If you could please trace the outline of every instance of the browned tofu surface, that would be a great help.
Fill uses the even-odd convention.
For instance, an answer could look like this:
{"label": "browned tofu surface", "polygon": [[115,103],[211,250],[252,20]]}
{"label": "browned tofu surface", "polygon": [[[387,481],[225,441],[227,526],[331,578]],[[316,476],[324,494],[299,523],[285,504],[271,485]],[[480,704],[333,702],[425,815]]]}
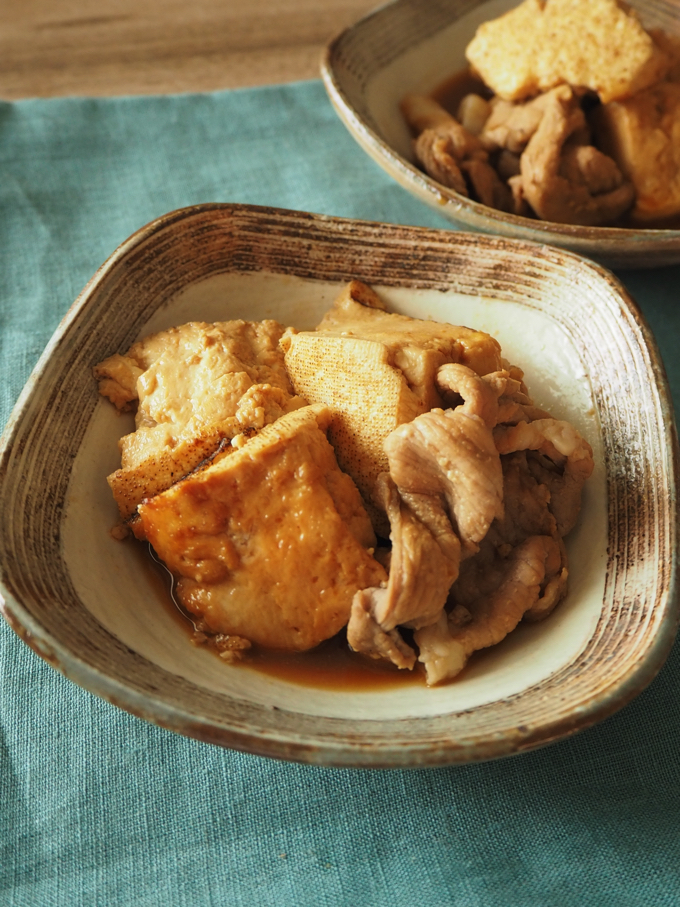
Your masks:
{"label": "browned tofu surface", "polygon": [[176,590],[186,609],[203,618],[212,632],[235,635],[265,647],[303,651],[336,634],[348,621],[353,595],[358,589],[386,582],[385,570],[371,555],[376,540],[356,486],[340,469],[324,433],[331,416],[324,406],[309,406],[284,416],[219,462],[191,476],[139,506],[144,533],[166,565],[180,580]]}
{"label": "browned tofu surface", "polygon": [[278,343],[284,329],[277,321],[251,322],[237,320],[213,324],[194,322],[154,334],[134,344],[125,355],[115,354],[94,368],[100,392],[122,410],[137,405],[136,430],[120,440],[122,467],[107,478],[122,517],[126,519],[132,515],[143,498],[165,490],[213,454],[224,440],[228,441],[247,429],[258,429],[305,402],[294,397]]}
{"label": "browned tofu surface", "polygon": [[355,280],[345,287],[317,327],[316,331],[341,336],[356,336],[381,343],[386,347],[389,357],[403,372],[411,388],[420,395],[425,406],[430,400],[439,401],[439,396],[433,396],[432,381],[433,369],[427,365],[435,358],[438,362],[459,362],[482,376],[500,368],[500,346],[489,334],[462,326],[417,319],[387,311],[383,302],[372,289]]}
{"label": "browned tofu surface", "polygon": [[252,322],[238,321],[211,323],[193,322],[158,333],[134,344],[126,356],[145,369],[137,382],[139,401],[136,419],[137,431],[121,440],[122,468],[135,467],[148,457],[199,435],[203,429],[234,416],[242,396],[253,385],[266,384],[291,392],[278,342],[285,328],[274,321]]}
{"label": "browned tofu surface", "polygon": [[597,110],[596,129],[601,147],[613,158],[635,186],[636,200],[630,216],[639,222],[657,221],[680,214],[680,82],[663,82],[626,100],[604,105]]}
{"label": "browned tofu surface", "polygon": [[490,335],[462,327],[420,320],[385,312],[379,299],[370,289],[355,281],[348,285],[314,332],[287,331],[282,340],[286,363],[295,391],[311,403],[324,403],[331,408],[334,417],[328,434],[342,469],[351,475],[362,493],[377,532],[387,536],[389,528],[376,488],[377,475],[389,469],[383,441],[396,427],[443,403],[434,382],[438,367],[449,362],[461,362],[483,374],[500,368],[500,346]]}

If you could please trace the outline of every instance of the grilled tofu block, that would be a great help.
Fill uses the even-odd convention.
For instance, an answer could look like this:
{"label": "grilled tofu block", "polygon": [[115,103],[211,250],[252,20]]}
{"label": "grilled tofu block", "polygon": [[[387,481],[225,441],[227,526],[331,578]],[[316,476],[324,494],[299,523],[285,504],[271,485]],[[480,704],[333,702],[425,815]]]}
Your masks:
{"label": "grilled tofu block", "polygon": [[215,453],[221,444],[236,437],[245,430],[257,429],[306,402],[294,397],[278,342],[285,328],[276,321],[251,322],[237,320],[215,323],[193,322],[156,333],[135,343],[125,355],[115,354],[94,368],[100,392],[122,410],[137,405],[136,430],[120,440],[122,467],[108,478],[122,518],[130,518],[143,498],[165,490]]}
{"label": "grilled tofu block", "polygon": [[635,189],[635,203],[631,213],[633,220],[643,224],[650,221],[660,221],[680,214],[680,83],[670,81],[660,83],[626,100],[603,105],[594,112],[595,129],[600,145],[615,161],[632,182]]}
{"label": "grilled tofu block", "polygon": [[624,98],[650,86],[665,76],[670,62],[667,56],[644,29],[634,13],[615,0],[525,0],[519,6],[498,18],[482,24],[466,50],[467,59],[486,84],[502,99],[514,101],[530,97],[564,83],[596,91],[603,103]]}
{"label": "grilled tofu block", "polygon": [[403,373],[409,385],[428,408],[441,402],[431,380],[440,360],[461,362],[481,376],[500,368],[500,346],[489,334],[462,326],[416,319],[387,311],[385,304],[375,291],[360,281],[354,279],[346,285],[315,330],[341,336],[356,336],[384,344],[390,356]]}
{"label": "grilled tofu block", "polygon": [[325,403],[334,412],[329,435],[341,468],[352,476],[363,496],[377,532],[386,537],[389,527],[376,486],[378,474],[389,470],[383,446],[384,440],[394,428],[433,408],[444,406],[435,381],[437,371],[444,363],[461,362],[482,375],[500,368],[500,346],[490,335],[461,327],[420,320],[386,312],[377,294],[359,281],[353,281],[343,291],[314,332],[299,332],[289,329],[281,340],[287,368],[295,391],[311,403]]}
{"label": "grilled tofu block", "polygon": [[336,634],[347,622],[356,590],[387,581],[385,570],[372,556],[376,538],[353,480],[341,472],[324,432],[332,417],[326,406],[303,407],[269,424],[237,450],[140,505],[139,513],[144,533],[166,565],[179,579],[176,592],[186,609],[202,618],[212,632],[243,638],[263,647],[303,651]]}

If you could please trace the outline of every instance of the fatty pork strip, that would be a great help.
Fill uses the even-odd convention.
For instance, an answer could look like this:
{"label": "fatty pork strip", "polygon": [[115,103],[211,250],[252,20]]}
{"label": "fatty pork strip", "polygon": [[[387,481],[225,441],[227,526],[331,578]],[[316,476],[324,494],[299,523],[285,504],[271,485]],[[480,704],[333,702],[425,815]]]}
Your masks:
{"label": "fatty pork strip", "polygon": [[569,423],[542,417],[533,422],[520,422],[513,426],[499,425],[494,432],[496,445],[501,455],[504,479],[504,517],[494,521],[476,556],[462,565],[458,579],[451,589],[448,614],[442,615],[437,623],[414,634],[420,650],[419,659],[425,663],[429,682],[436,682],[463,668],[471,652],[499,643],[522,619],[534,621],[545,618],[566,594],[568,575],[566,550],[562,538],[574,527],[579,512],[583,485],[593,470],[592,449]]}
{"label": "fatty pork strip", "polygon": [[348,642],[352,649],[377,659],[389,660],[400,668],[413,669],[417,655],[404,640],[397,627],[401,625],[413,628],[429,624],[438,617],[447,598],[450,587],[457,576],[460,557],[460,542],[440,501],[424,496],[400,494],[390,476],[384,472],[378,479],[378,485],[391,526],[390,538],[392,543],[388,583],[360,590],[355,594],[347,630]]}
{"label": "fatty pork strip", "polygon": [[492,435],[498,412],[498,400],[508,377],[507,372],[497,372],[482,378],[461,364],[450,364],[439,370],[448,377],[448,389],[463,396],[464,403],[450,410],[434,409],[395,429],[384,442],[389,465],[389,477],[381,478],[388,500],[387,512],[391,523],[392,556],[387,587],[360,590],[354,598],[348,629],[348,643],[356,650],[375,657],[388,657],[400,667],[413,667],[415,654],[397,646],[398,658],[388,655],[389,645],[381,645],[381,630],[395,643],[398,624],[417,631],[437,621],[445,606],[451,585],[458,576],[460,560],[476,553],[493,520],[503,514],[503,493],[501,463]]}
{"label": "fatty pork strip", "polygon": [[401,103],[402,113],[415,135],[414,154],[427,173],[443,185],[453,189],[465,197],[472,196],[486,205],[506,211],[512,210],[512,197],[508,188],[502,181],[489,161],[489,150],[495,148],[485,143],[483,136],[479,137],[467,129],[433,99],[417,94],[406,94]]}
{"label": "fatty pork strip", "polygon": [[499,426],[494,434],[496,445],[501,455],[523,450],[535,452],[527,461],[529,470],[534,478],[548,489],[550,496],[550,510],[556,521],[557,533],[563,538],[575,525],[580,510],[583,485],[593,472],[592,449],[571,424],[564,421],[543,418],[527,423],[520,423],[514,426]]}
{"label": "fatty pork strip", "polygon": [[494,521],[476,556],[462,564],[459,577],[451,590],[448,615],[436,624],[414,635],[431,684],[452,675],[450,671],[463,668],[471,652],[499,643],[522,619],[535,621],[545,618],[566,594],[568,575],[566,550],[562,538],[574,527],[580,508],[582,486],[593,470],[592,449],[569,423],[542,418],[531,422],[520,422],[513,426],[498,426],[493,433],[500,452],[504,478],[504,517]]}
{"label": "fatty pork strip", "polygon": [[278,344],[285,328],[274,321],[252,322],[236,321],[212,323],[194,322],[156,333],[134,344],[125,355],[115,354],[94,368],[100,393],[109,398],[119,410],[136,409],[136,430],[119,441],[122,458],[121,468],[108,479],[123,519],[128,519],[144,497],[163,491],[214,453],[222,443],[259,428],[283,414],[303,405],[305,401],[294,396]]}
{"label": "fatty pork strip", "polygon": [[352,599],[357,589],[387,583],[385,569],[372,557],[376,538],[353,480],[339,470],[333,450],[325,435],[332,416],[326,406],[308,406],[282,416],[235,449],[140,505],[138,533],[146,538],[177,579],[176,594],[185,608],[198,617],[210,633],[224,635],[268,648],[292,651],[306,650],[335,635],[348,621]]}
{"label": "fatty pork strip", "polygon": [[[562,85],[527,102],[516,104],[497,98],[487,104],[489,114],[478,136],[472,135],[432,99],[408,94],[402,103],[402,110],[413,129],[423,128],[414,145],[416,157],[428,174],[441,183],[467,196],[463,174],[470,180],[472,197],[492,207],[526,216],[532,209],[539,218],[561,223],[575,223],[594,226],[612,223],[632,205],[635,193],[632,182],[624,176],[614,159],[590,144],[590,133],[579,99],[569,86]],[[437,125],[424,128],[428,120]]]}
{"label": "fatty pork strip", "polygon": [[[473,651],[499,642],[523,619],[542,619],[566,593],[567,565],[562,536],[572,528],[577,515],[582,485],[592,470],[592,450],[570,424],[557,421],[533,406],[517,368],[480,378],[458,365],[447,365],[438,374],[441,390],[461,396],[465,402],[451,410],[430,412],[392,432],[387,441],[392,481],[403,502],[421,494],[445,511],[461,544],[459,557],[449,543],[449,568],[433,583],[430,563],[424,558],[393,557],[387,589],[363,590],[355,596],[347,635],[352,645],[377,658],[381,647],[365,645],[370,617],[373,621],[373,641],[379,638],[378,628],[395,638],[397,623],[415,630],[414,639],[430,685],[457,675]],[[397,592],[417,585],[433,592],[420,613],[399,600]],[[409,540],[431,534],[426,521],[412,525]],[[408,668],[416,659],[412,648],[408,657],[394,662]],[[417,577],[396,575],[405,566],[420,573]],[[447,447],[446,427],[455,425],[452,438]],[[442,593],[441,584],[451,578],[453,584]],[[466,442],[456,451],[456,435]],[[398,535],[392,540],[397,548],[402,543]],[[509,422],[494,429],[501,418]],[[450,466],[456,460],[461,472]]]}

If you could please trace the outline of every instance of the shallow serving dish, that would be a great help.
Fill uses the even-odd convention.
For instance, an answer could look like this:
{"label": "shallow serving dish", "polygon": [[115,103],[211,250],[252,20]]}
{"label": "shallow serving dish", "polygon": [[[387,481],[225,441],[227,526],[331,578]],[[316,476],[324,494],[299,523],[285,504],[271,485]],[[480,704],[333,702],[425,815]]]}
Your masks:
{"label": "shallow serving dish", "polygon": [[[372,766],[423,766],[487,759],[531,749],[588,726],[624,705],[653,678],[667,655],[677,628],[677,443],[667,386],[656,348],[637,309],[615,278],[602,268],[560,250],[493,237],[377,224],[241,205],[205,205],[169,213],[133,235],[100,268],[69,311],[28,382],[4,434],[0,456],[0,552],[2,609],[7,620],[33,649],[75,682],[140,717],[198,739],[261,754],[327,765]],[[432,689],[415,682],[361,691],[307,687],[242,666],[228,666],[204,649],[196,649],[162,602],[140,557],[108,534],[117,514],[104,477],[119,464],[115,440],[131,428],[96,392],[91,366],[149,331],[192,320],[271,317],[302,327],[314,326],[343,283],[354,276],[375,285],[397,312],[472,325],[497,335],[506,356],[522,365],[536,403],[573,422],[594,446],[597,468],[586,486],[581,520],[569,538],[571,581],[569,596],[546,622],[521,627],[504,643],[489,651],[452,684]]]}
{"label": "shallow serving dish", "polygon": [[[480,24],[518,5],[519,0],[395,0],[358,21],[329,44],[322,62],[322,77],[331,100],[339,116],[361,147],[406,190],[461,227],[555,245],[594,259],[610,267],[652,267],[680,263],[680,230],[632,229],[560,225],[501,212],[464,197],[434,181],[417,167],[412,151],[410,134],[397,105],[408,90],[427,94],[466,66],[465,49]],[[630,4],[638,10],[646,27],[661,27],[672,33],[680,33],[680,7],[665,0],[631,0]]]}

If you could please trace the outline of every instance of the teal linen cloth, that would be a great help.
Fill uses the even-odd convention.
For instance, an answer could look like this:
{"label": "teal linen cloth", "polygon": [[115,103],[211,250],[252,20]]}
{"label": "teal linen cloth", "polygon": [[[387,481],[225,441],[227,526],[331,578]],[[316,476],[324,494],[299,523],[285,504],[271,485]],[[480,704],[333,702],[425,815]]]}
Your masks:
{"label": "teal linen cloth", "polygon": [[[0,620],[0,903],[1,907],[227,905],[293,907],[416,905],[420,907],[610,907],[680,905],[680,647],[676,646],[659,676],[639,698],[602,724],[549,748],[497,762],[434,770],[382,772],[322,769],[270,761],[198,743],[146,724],[74,686],[37,657]],[[362,152],[336,118],[319,81],[281,87],[193,96],[84,100],[27,101],[0,105],[0,418],[4,421],[47,340],[87,280],[122,240],[139,227],[169,210],[199,202],[230,201],[278,206],[389,222],[441,227],[449,225],[401,190]],[[658,338],[677,404],[680,399],[680,267],[619,275],[640,304]]]}

